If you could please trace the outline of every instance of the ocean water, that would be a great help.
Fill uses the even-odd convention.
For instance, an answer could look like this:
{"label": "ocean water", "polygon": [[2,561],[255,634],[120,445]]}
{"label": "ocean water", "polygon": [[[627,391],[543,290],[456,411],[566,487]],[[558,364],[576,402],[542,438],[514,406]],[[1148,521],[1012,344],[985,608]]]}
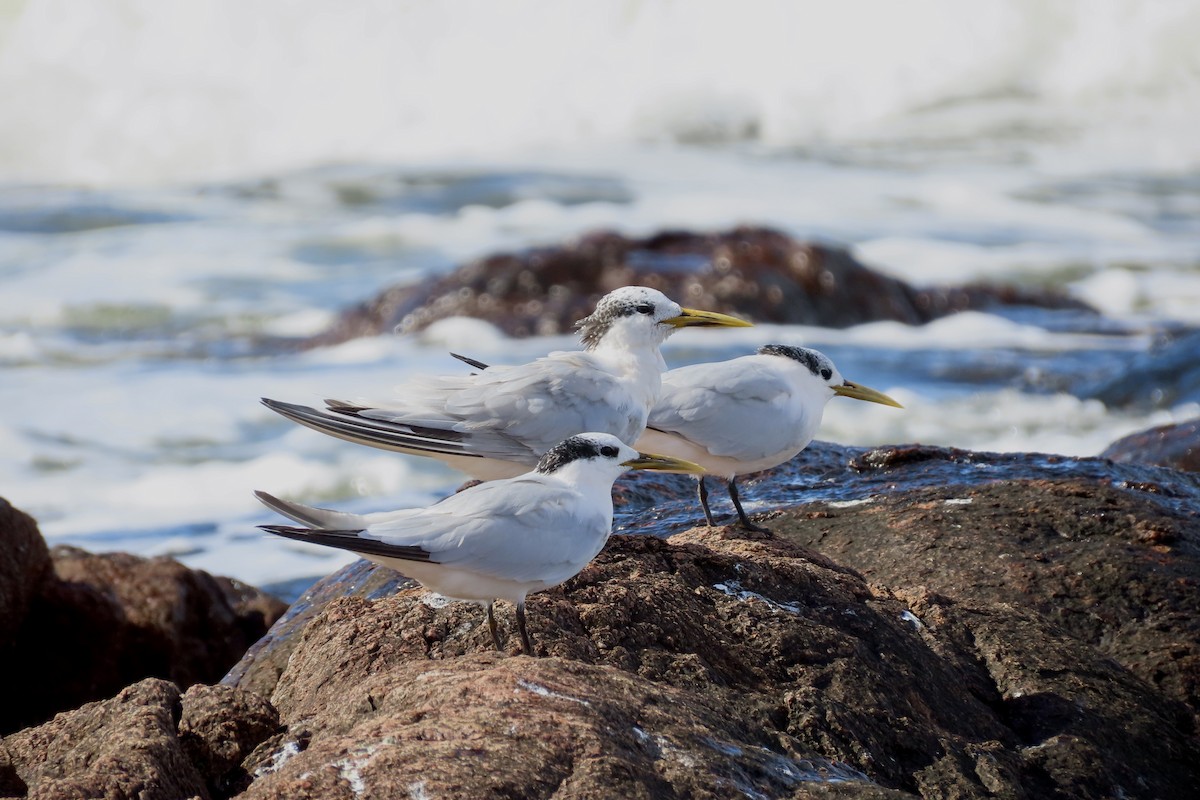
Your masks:
{"label": "ocean water", "polygon": [[502,364],[573,346],[571,336],[510,341],[456,321],[414,337],[387,335],[303,353],[256,354],[252,336],[309,334],[382,287],[431,275],[490,252],[560,242],[600,227],[640,236],[671,226],[710,231],[748,222],[850,247],[864,263],[919,285],[980,281],[1060,289],[1104,311],[1104,325],[1054,313],[961,314],[918,327],[881,322],[844,330],[774,326],[677,334],[663,351],[671,365],[742,354],[770,341],[821,347],[848,377],[895,395],[905,411],[834,400],[819,438],[851,444],[919,442],[988,450],[1094,455],[1122,434],[1200,414],[1195,402],[1107,406],[1079,388],[1120,373],[1167,336],[1200,324],[1200,6],[1186,2],[780,3],[510,3],[184,3],[33,0],[0,5],[0,495],[35,516],[50,542],[160,555],[260,585],[317,577],[350,560],[348,555],[266,536],[253,526],[274,519],[252,499],[254,489],[348,509],[372,510],[429,503],[457,487],[462,477],[436,463],[360,448],[296,427],[257,404],[261,396],[315,404],[325,397],[384,396],[409,374],[461,369],[450,348]]}

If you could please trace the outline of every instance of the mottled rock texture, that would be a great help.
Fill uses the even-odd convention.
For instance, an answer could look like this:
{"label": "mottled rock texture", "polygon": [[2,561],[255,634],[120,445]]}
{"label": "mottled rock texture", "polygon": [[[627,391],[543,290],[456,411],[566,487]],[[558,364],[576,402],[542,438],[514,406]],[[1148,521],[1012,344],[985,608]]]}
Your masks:
{"label": "mottled rock texture", "polygon": [[0,561],[0,647],[13,636],[19,627],[39,589],[46,580],[52,566],[48,550],[34,520],[29,516],[0,498],[0,546],[4,550]]}
{"label": "mottled rock texture", "polygon": [[1150,486],[1123,490],[1099,481],[1068,479],[1021,481],[957,490],[927,489],[844,509],[818,504],[782,513],[768,522],[780,537],[815,549],[908,597],[945,597],[961,603],[1004,605],[1031,612],[1097,651],[1096,658],[1112,660],[1171,699],[1185,704],[1194,720],[1176,721],[1181,730],[1193,731],[1200,714],[1200,521],[1194,513],[1180,513],[1138,496],[1155,490]]}
{"label": "mottled rock texture", "polygon": [[249,783],[250,778],[242,768],[242,763],[258,745],[280,730],[279,714],[266,699],[254,693],[227,686],[193,685],[181,699],[182,713],[178,726],[179,740],[184,754],[200,774],[212,797],[226,797],[234,795]]}
{"label": "mottled rock texture", "polygon": [[1111,444],[1101,455],[1121,463],[1146,463],[1194,472],[1200,472],[1200,418],[1181,423],[1160,426],[1126,436]]}
{"label": "mottled rock texture", "polygon": [[[330,603],[305,627],[271,695],[287,728],[244,765],[255,775],[245,797],[406,796],[619,797],[826,796],[867,797],[1168,797],[1184,791],[1197,779],[1197,744],[1188,707],[1167,687],[1156,687],[1028,600],[889,585],[786,539],[833,518],[816,508],[814,520],[771,519],[787,538],[752,535],[730,528],[689,530],[667,541],[647,536],[616,536],[594,563],[562,588],[531,597],[528,618],[541,659],[522,658],[510,637],[508,655],[492,653],[478,607],[460,603],[439,607],[418,587],[375,601],[349,595]],[[919,494],[878,513],[872,503],[844,510],[849,531],[858,515],[895,521],[894,544],[927,513],[931,497]],[[1005,527],[998,527],[991,552],[1004,548]],[[956,524],[929,518],[930,529]],[[1090,504],[1061,487],[1080,508]],[[1111,500],[1098,492],[1100,514]],[[1194,638],[1182,623],[1175,632]]]}
{"label": "mottled rock texture", "polygon": [[0,755],[0,787],[4,786],[5,771],[10,776],[7,790],[18,789],[16,796],[35,798],[137,798],[141,800],[178,800],[209,797],[199,773],[184,755],[176,730],[181,711],[179,691],[172,683],[149,678],[126,688],[109,700],[95,702],[61,714],[45,724],[5,737]]}
{"label": "mottled rock texture", "polygon": [[13,689],[0,705],[0,734],[45,721],[55,713],[108,697],[144,677],[160,677],[184,686],[217,681],[286,609],[281,602],[251,587],[184,566],[168,558],[146,559],[121,553],[93,554],[71,547],[46,548],[30,519],[0,502],[0,547],[6,552],[1,575],[0,601],[13,610],[0,627],[0,684]]}
{"label": "mottled rock texture", "polygon": [[797,240],[770,228],[744,227],[717,233],[671,231],[636,239],[611,232],[595,232],[558,246],[494,255],[462,266],[451,273],[410,285],[393,287],[343,313],[331,329],[303,343],[313,347],[396,330],[410,334],[446,317],[467,316],[489,321],[512,337],[571,332],[574,322],[590,313],[601,295],[625,285],[645,285],[659,289],[683,305],[738,315],[754,321],[844,327],[873,320],[894,320],[917,325],[956,311],[1011,305],[1087,310],[1085,305],[1055,293],[999,286],[915,287],[862,265],[842,248]]}
{"label": "mottled rock texture", "polygon": [[[990,454],[912,445],[867,450],[816,443],[791,464],[744,480],[743,497],[772,534],[690,526],[699,517],[689,477],[655,476],[622,484],[617,491],[620,526],[674,536],[615,535],[594,562],[560,588],[531,596],[527,615],[539,658],[520,656],[510,607],[497,608],[507,652],[495,653],[478,605],[441,602],[387,570],[359,563],[315,586],[219,686],[195,686],[181,698],[173,685],[146,680],[105,701],[0,740],[0,797],[358,798],[363,797],[696,798],[1167,798],[1191,796],[1200,781],[1200,600],[1200,476],[1160,467],[1032,454]],[[110,748],[107,737],[129,735],[146,744]],[[73,575],[94,577],[108,568],[69,565]]]}
{"label": "mottled rock texture", "polygon": [[122,690],[114,697],[59,714],[49,722],[0,739],[0,796],[43,798],[106,798],[110,800],[173,800],[230,797],[249,782],[240,765],[253,749],[279,729],[278,715],[267,701],[250,693],[228,687],[195,686],[182,696],[175,684],[159,679],[145,679]]}
{"label": "mottled rock texture", "polygon": [[1119,371],[1104,374],[1077,388],[1075,392],[1081,396],[1099,399],[1110,407],[1157,408],[1169,408],[1188,402],[1200,402],[1200,330],[1182,330],[1169,335],[1144,352],[1139,352]]}

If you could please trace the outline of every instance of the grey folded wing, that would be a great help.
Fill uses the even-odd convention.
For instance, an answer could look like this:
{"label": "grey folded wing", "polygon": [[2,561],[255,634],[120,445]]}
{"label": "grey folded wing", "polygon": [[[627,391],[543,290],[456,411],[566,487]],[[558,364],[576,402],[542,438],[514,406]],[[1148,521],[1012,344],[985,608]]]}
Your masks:
{"label": "grey folded wing", "polygon": [[752,459],[761,458],[778,451],[790,435],[784,413],[789,403],[791,388],[785,380],[769,369],[738,359],[731,361],[676,369],[664,375],[663,392],[647,421],[648,428],[679,435],[719,456]]}
{"label": "grey folded wing", "polygon": [[520,477],[484,483],[450,497],[412,517],[372,525],[369,534],[394,544],[419,542],[434,562],[492,576],[518,580],[540,580],[552,585],[573,576],[601,549],[611,529],[611,516],[590,506],[585,511],[573,489],[545,485],[536,477]]}

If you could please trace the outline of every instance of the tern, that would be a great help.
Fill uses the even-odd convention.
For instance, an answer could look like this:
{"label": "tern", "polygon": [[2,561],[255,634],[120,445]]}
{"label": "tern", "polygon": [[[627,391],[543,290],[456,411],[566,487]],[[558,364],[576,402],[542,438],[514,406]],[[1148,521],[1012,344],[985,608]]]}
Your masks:
{"label": "tern", "polygon": [[489,480],[523,474],[559,441],[582,431],[607,432],[627,443],[634,443],[644,430],[648,413],[659,397],[665,364],[659,348],[669,335],[682,327],[701,326],[747,327],[750,323],[719,313],[683,308],[658,291],[647,287],[628,286],[609,293],[600,300],[592,314],[577,323],[584,351],[558,351],[523,365],[490,367],[469,375],[418,377],[399,387],[396,400],[374,405],[327,399],[325,410],[263,398],[263,404],[293,421],[348,441],[410,454],[434,457],[478,479]]}
{"label": "tern", "polygon": [[417,581],[426,588],[450,598],[483,604],[494,646],[501,650],[492,604],[497,599],[513,602],[524,654],[533,653],[525,622],[525,596],[560,584],[579,573],[603,547],[612,529],[612,485],[627,468],[701,473],[701,467],[681,459],[639,452],[609,433],[585,433],[569,437],[544,453],[534,470],[516,477],[477,484],[428,507],[361,515],[305,506],[258,491],[255,495],[270,508],[306,526],[262,525],[263,530],[288,538],[349,550]]}
{"label": "tern", "polygon": [[[724,478],[741,524],[748,529],[767,532],[749,520],[741,505],[736,482],[738,476],[774,467],[793,458],[811,442],[819,426],[828,400],[840,396],[901,408],[899,403],[879,391],[845,380],[828,357],[813,349],[774,344],[761,347],[756,354],[722,362],[698,364],[671,370],[664,375],[662,395],[650,414],[646,429],[635,446],[682,458],[702,465],[709,474]],[[698,495],[708,525],[715,526],[703,474],[698,476]]]}

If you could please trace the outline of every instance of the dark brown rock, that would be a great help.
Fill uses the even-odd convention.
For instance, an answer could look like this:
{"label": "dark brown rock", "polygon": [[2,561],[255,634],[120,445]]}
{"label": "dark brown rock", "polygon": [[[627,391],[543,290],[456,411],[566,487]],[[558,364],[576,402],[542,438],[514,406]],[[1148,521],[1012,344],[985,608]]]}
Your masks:
{"label": "dark brown rock", "polygon": [[286,610],[283,603],[239,582],[191,569],[168,557],[144,558],[122,553],[92,554],[75,548],[57,547],[52,551],[55,573],[61,582],[91,587],[118,605],[123,620],[139,630],[152,633],[159,644],[167,677],[182,686],[213,680],[224,673],[232,655],[239,656]]}
{"label": "dark brown rock", "polygon": [[231,687],[194,685],[182,697],[182,714],[178,728],[179,739],[185,756],[198,769],[212,797],[229,797],[249,783],[249,778],[241,768],[241,763],[257,746],[277,732],[280,726],[278,713],[271,704],[258,695]]}
{"label": "dark brown rock", "polygon": [[[1154,483],[1118,488],[1105,481],[1065,477],[1057,480],[1018,480],[960,489],[940,487],[878,497],[868,504],[838,508],[818,503],[779,514],[768,522],[777,535],[821,552],[887,586],[917,588],[970,604],[1004,604],[1035,611],[1096,651],[1096,658],[1109,657],[1168,697],[1184,702],[1200,722],[1200,518],[1195,509],[1173,509],[1162,503]],[[1172,721],[1184,730],[1194,730],[1192,720]]]}
{"label": "dark brown rock", "polygon": [[[419,588],[375,601],[350,596],[329,604],[305,629],[272,695],[288,731],[255,753],[245,766],[254,779],[244,797],[432,796],[595,797],[855,796],[899,798],[901,791],[926,797],[1169,797],[1188,792],[1198,778],[1196,741],[1183,729],[1190,717],[1183,707],[1035,609],[994,602],[962,602],[918,589],[894,594],[824,557],[780,539],[722,529],[693,529],[670,540],[616,535],[598,559],[562,588],[530,597],[529,622],[541,659],[494,654],[477,606],[461,603],[436,608]],[[516,652],[506,608],[500,616]]]}
{"label": "dark brown rock", "polygon": [[1200,330],[1173,331],[1148,350],[1138,353],[1117,371],[1106,371],[1094,380],[1072,388],[1072,392],[1078,396],[1099,399],[1108,407],[1167,408],[1190,402],[1200,402]]}
{"label": "dark brown rock", "polygon": [[[1145,683],[1079,640],[1059,633],[1035,612],[1001,604],[984,608],[967,608],[925,591],[910,595],[912,614],[926,630],[932,647],[950,661],[965,666],[964,675],[977,686],[990,683],[999,695],[992,708],[1020,740],[1020,747],[1007,752],[994,747],[979,748],[985,757],[975,759],[975,773],[989,791],[1005,797],[1002,776],[1015,767],[1023,774],[1023,789],[1028,797],[1169,797],[1179,790],[1156,774],[1164,767],[1175,775],[1173,781],[1195,781],[1200,769],[1188,761],[1196,751],[1195,739],[1187,739],[1175,725],[1179,713],[1170,701],[1148,692]],[[918,776],[923,795],[947,796],[945,769],[937,765]],[[1152,744],[1165,731],[1160,750]]]}
{"label": "dark brown rock", "polygon": [[27,797],[28,787],[18,774],[11,753],[0,737],[0,798],[21,797]]}
{"label": "dark brown rock", "polygon": [[28,687],[0,707],[0,733],[42,722],[58,711],[112,695],[130,683],[149,676],[166,678],[183,686],[216,682],[273,623],[286,607],[279,601],[235,582],[190,569],[168,558],[146,559],[120,553],[95,555],[75,548],[59,547],[52,550],[54,573],[34,599],[13,644],[11,655],[0,662],[0,680],[4,685]]}
{"label": "dark brown rock", "polygon": [[[490,653],[475,653],[446,662],[412,661],[395,664],[358,687],[348,702],[304,723],[314,734],[307,748],[255,782],[242,798],[329,798],[361,794],[380,797],[645,798],[753,796],[899,798],[905,795],[873,784],[853,769],[816,759],[800,761],[779,753],[772,737],[746,729],[738,717],[692,693],[649,682],[627,672],[561,659],[507,658]],[[805,782],[811,782],[817,791],[806,791]]]}
{"label": "dark brown rock", "polygon": [[1194,472],[1200,472],[1200,418],[1186,422],[1160,426],[1126,436],[1110,445],[1100,456],[1122,463],[1146,463]]}
{"label": "dark brown rock", "polygon": [[[1196,475],[1137,464],[1116,464],[1101,458],[1079,458],[1033,453],[983,453],[952,448],[910,445],[868,449],[815,441],[793,460],[777,468],[741,478],[742,496],[755,507],[779,510],[796,507],[798,501],[834,500],[843,501],[920,488],[954,486],[979,486],[1029,480],[1056,480],[1066,473],[1081,479],[1110,482],[1131,492],[1147,502],[1181,508],[1200,508],[1200,479]],[[224,682],[270,696],[302,628],[330,601],[347,594],[375,598],[388,595],[405,581],[393,572],[373,569],[367,561],[350,564],[313,585],[229,673]],[[695,497],[695,481],[689,476],[636,471],[621,477],[614,486],[615,530],[667,536],[689,529],[704,520]],[[710,498],[718,518],[732,519],[732,508],[719,492]]]}
{"label": "dark brown rock", "polygon": [[33,599],[50,573],[51,563],[47,547],[33,519],[0,498],[0,559],[0,653],[11,645],[11,638],[20,626]]}
{"label": "dark brown rock", "polygon": [[167,682],[150,678],[125,689],[112,699],[88,704],[76,710],[64,713],[44,724],[3,738],[0,754],[0,787],[4,787],[7,761],[8,787],[20,789],[20,795],[32,798],[105,798],[109,800],[179,800],[210,797],[199,774],[185,756],[175,730],[180,713],[179,689]]}
{"label": "dark brown rock", "polygon": [[241,688],[267,697],[271,696],[304,628],[332,600],[345,594],[347,585],[354,586],[353,595],[371,598],[387,596],[409,581],[391,570],[377,569],[369,562],[361,560],[352,563],[316,583],[291,605],[263,637],[255,643],[229,671],[222,680],[222,684]]}
{"label": "dark brown rock", "polygon": [[863,266],[841,248],[797,241],[772,229],[744,227],[721,233],[702,234],[673,230],[637,240],[611,232],[595,232],[560,246],[491,256],[416,285],[393,287],[344,314],[330,330],[304,343],[312,347],[390,331],[415,332],[442,318],[465,315],[490,321],[511,337],[571,332],[574,322],[590,313],[601,295],[621,286],[635,284],[655,287],[682,304],[742,316],[753,321],[843,327],[874,320],[895,320],[916,325],[956,311],[1002,305],[1026,305],[1087,310],[1085,305],[1055,293],[1005,287],[971,286],[921,289]]}

